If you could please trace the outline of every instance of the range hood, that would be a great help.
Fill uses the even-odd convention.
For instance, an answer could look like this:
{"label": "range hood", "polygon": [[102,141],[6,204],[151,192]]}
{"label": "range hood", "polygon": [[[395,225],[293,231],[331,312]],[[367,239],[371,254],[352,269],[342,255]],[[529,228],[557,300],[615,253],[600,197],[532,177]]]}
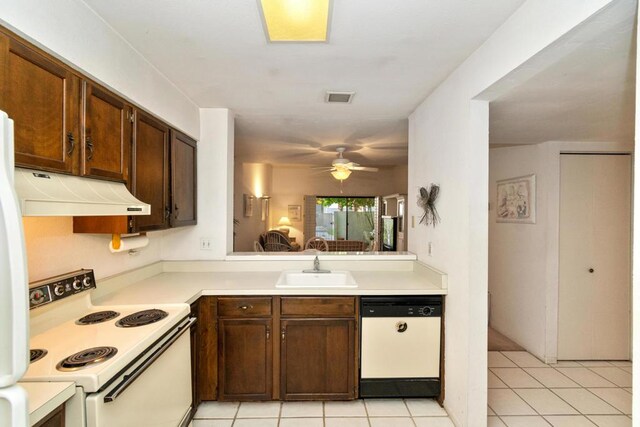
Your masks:
{"label": "range hood", "polygon": [[142,202],[135,198],[122,183],[112,182],[20,168],[15,168],[15,188],[18,195],[23,216],[115,216],[150,215],[150,205]]}

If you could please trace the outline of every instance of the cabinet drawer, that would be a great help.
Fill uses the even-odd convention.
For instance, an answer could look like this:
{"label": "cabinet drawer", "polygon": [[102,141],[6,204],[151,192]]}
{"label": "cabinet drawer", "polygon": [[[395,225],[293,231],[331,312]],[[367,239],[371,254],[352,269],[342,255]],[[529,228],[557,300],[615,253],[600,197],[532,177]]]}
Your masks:
{"label": "cabinet drawer", "polygon": [[271,316],[272,310],[272,301],[270,297],[222,297],[218,299],[218,313],[220,317],[266,317]]}
{"label": "cabinet drawer", "polygon": [[338,316],[355,316],[355,297],[282,297],[281,302],[281,316]]}

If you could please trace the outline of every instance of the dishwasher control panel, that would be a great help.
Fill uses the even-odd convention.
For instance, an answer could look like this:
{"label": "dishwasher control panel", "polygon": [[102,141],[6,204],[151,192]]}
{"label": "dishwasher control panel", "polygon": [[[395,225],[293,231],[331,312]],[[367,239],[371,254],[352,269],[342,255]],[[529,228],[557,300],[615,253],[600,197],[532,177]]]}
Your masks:
{"label": "dishwasher control panel", "polygon": [[442,317],[442,297],[439,296],[435,297],[363,297],[361,300],[361,317]]}

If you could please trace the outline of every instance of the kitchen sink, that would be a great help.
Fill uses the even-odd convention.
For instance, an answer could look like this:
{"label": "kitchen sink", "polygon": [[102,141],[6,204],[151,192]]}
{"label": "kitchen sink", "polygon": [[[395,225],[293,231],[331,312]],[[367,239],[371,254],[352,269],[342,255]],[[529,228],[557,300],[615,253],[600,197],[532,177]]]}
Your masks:
{"label": "kitchen sink", "polygon": [[298,270],[283,271],[276,283],[276,288],[356,288],[359,286],[349,271],[334,271],[321,273],[305,272]]}

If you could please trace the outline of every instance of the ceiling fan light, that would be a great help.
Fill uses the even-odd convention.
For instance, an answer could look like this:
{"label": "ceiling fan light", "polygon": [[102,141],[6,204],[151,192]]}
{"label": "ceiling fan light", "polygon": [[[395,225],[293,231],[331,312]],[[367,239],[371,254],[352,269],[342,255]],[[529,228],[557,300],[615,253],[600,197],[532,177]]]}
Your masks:
{"label": "ceiling fan light", "polygon": [[349,169],[343,168],[339,168],[334,171],[331,172],[332,176],[337,180],[341,181],[345,180],[350,176],[351,172]]}

